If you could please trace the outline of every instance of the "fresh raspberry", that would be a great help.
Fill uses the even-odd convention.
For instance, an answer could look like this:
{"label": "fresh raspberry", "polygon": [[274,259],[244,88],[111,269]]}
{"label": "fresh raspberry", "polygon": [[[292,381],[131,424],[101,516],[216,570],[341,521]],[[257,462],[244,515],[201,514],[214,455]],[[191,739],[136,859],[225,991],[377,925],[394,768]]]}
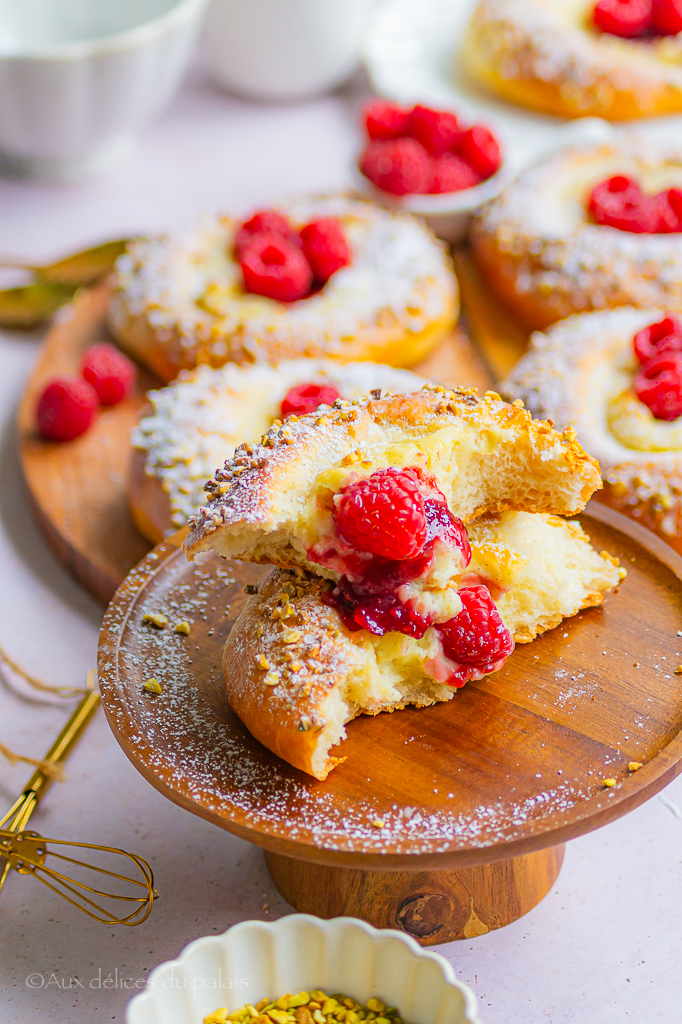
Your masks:
{"label": "fresh raspberry", "polygon": [[58,441],[72,440],[87,431],[93,421],[99,405],[96,391],[90,383],[80,377],[72,376],[65,376],[53,379],[44,389],[38,401],[36,414],[38,431],[46,439]]}
{"label": "fresh raspberry", "polygon": [[446,152],[455,148],[464,134],[455,114],[450,111],[438,110],[417,104],[409,114],[405,134],[417,140],[429,154],[435,157],[440,156]]}
{"label": "fresh raspberry", "polygon": [[341,224],[336,218],[322,218],[308,224],[301,229],[300,236],[304,253],[312,269],[315,279],[320,282],[326,282],[337,271],[351,262],[351,252]]}
{"label": "fresh raspberry", "polygon": [[682,414],[682,353],[667,352],[651,359],[641,367],[635,378],[634,389],[638,399],[648,407],[656,419],[668,421],[675,420]]}
{"label": "fresh raspberry", "polygon": [[358,480],[348,485],[335,498],[334,521],[341,538],[359,550],[380,557],[399,560],[415,558],[422,550],[427,538],[427,525],[423,498],[419,488],[419,476],[416,470],[391,468],[375,471],[369,478]]}
{"label": "fresh raspberry", "polygon": [[112,345],[104,343],[92,346],[86,350],[82,360],[81,371],[84,378],[96,391],[100,404],[106,406],[116,405],[131,393],[135,378],[135,367],[131,361]]}
{"label": "fresh raspberry", "polygon": [[428,499],[424,501],[425,516],[427,524],[427,544],[432,541],[439,540],[451,549],[458,550],[461,556],[462,568],[466,568],[471,560],[472,554],[467,531],[463,522],[451,513],[444,498],[442,502]]}
{"label": "fresh raspberry", "polygon": [[438,627],[445,655],[462,666],[448,682],[452,685],[461,685],[472,676],[471,668],[475,670],[475,675],[482,675],[501,667],[500,662],[508,657],[514,648],[514,641],[502,620],[486,586],[480,585],[463,589],[458,592],[463,604],[463,610],[452,619]]}
{"label": "fresh raspberry", "polygon": [[656,233],[682,233],[682,190],[678,188],[671,188],[661,192],[653,198],[656,206],[658,220],[656,228]]}
{"label": "fresh raspberry", "polygon": [[428,154],[421,144],[411,138],[400,138],[388,141],[373,141],[368,144],[360,158],[359,167],[362,173],[379,188],[388,193],[399,195],[427,193],[431,182],[431,162]]}
{"label": "fresh raspberry", "polygon": [[658,215],[655,203],[649,196],[645,195],[636,181],[623,175],[616,175],[596,185],[590,195],[588,202],[588,210],[597,224],[607,226],[634,233],[654,233],[657,227]]}
{"label": "fresh raspberry", "polygon": [[235,238],[235,253],[239,259],[247,245],[256,237],[262,235],[273,235],[278,236],[295,245],[300,245],[297,235],[283,214],[275,210],[266,209],[255,213],[251,218],[243,223]]}
{"label": "fresh raspberry", "polygon": [[644,36],[652,25],[652,0],[598,0],[593,11],[593,21],[596,27],[603,32],[624,38],[634,38]]}
{"label": "fresh raspberry", "polygon": [[457,149],[458,154],[472,167],[482,180],[486,180],[497,172],[501,164],[501,152],[499,144],[493,134],[485,127],[481,125],[474,125],[465,131]]}
{"label": "fresh raspberry", "polygon": [[239,260],[242,271],[246,291],[268,297],[283,302],[293,302],[303,298],[309,294],[312,283],[312,270],[302,251],[282,238],[275,235],[256,235],[243,250]]}
{"label": "fresh raspberry", "polygon": [[472,187],[480,183],[482,177],[464,160],[455,154],[446,153],[441,156],[433,159],[432,166],[432,176],[429,193],[434,194],[451,193]]}
{"label": "fresh raspberry", "polygon": [[301,416],[314,411],[321,405],[330,405],[341,396],[335,387],[328,385],[309,383],[305,383],[293,387],[288,391],[281,405],[281,418],[285,419],[293,414]]}
{"label": "fresh raspberry", "polygon": [[656,356],[666,353],[682,351],[682,322],[675,317],[669,316],[658,322],[647,326],[635,334],[633,341],[634,351],[640,364],[644,364]]}
{"label": "fresh raspberry", "polygon": [[653,0],[652,20],[651,27],[656,34],[664,36],[669,35],[676,35],[682,32],[682,0]]}
{"label": "fresh raspberry", "polygon": [[398,105],[389,101],[378,99],[369,102],[364,108],[363,113],[364,124],[369,139],[386,141],[404,135],[409,114]]}

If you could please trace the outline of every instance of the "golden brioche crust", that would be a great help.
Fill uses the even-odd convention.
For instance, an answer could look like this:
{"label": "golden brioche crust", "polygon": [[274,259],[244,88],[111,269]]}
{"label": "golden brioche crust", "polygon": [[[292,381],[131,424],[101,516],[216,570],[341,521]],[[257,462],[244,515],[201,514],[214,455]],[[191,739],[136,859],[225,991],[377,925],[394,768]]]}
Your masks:
{"label": "golden brioche crust", "polygon": [[366,362],[342,364],[333,360],[288,360],[273,366],[266,363],[244,366],[229,364],[217,369],[205,365],[185,374],[167,387],[147,394],[151,407],[143,413],[131,436],[135,449],[129,486],[129,496],[133,518],[146,537],[155,543],[184,526],[189,515],[198,510],[205,501],[204,484],[208,477],[231,456],[240,442],[257,440],[279,414],[282,401],[292,387],[306,383],[333,386],[346,400],[364,395],[373,387],[383,387],[397,394],[418,390],[426,381],[423,377],[385,365]]}
{"label": "golden brioche crust", "polygon": [[636,234],[588,222],[585,207],[593,186],[615,174],[631,175],[648,191],[682,184],[682,151],[678,145],[661,145],[633,138],[619,143],[571,149],[546,158],[522,174],[485,207],[473,223],[472,244],[477,263],[491,288],[522,322],[532,329],[542,329],[574,313],[630,305],[642,308],[682,309],[682,234]]}
{"label": "golden brioche crust", "polygon": [[461,60],[468,72],[488,89],[515,103],[553,115],[572,118],[596,115],[613,121],[682,111],[682,38],[673,36],[644,41],[623,39],[589,29],[594,0],[570,4],[548,0],[480,0],[473,14],[461,51]]}
{"label": "golden brioche crust", "polygon": [[341,195],[296,199],[278,205],[297,228],[315,218],[331,216],[341,220],[354,253],[351,264],[337,272],[320,291],[296,303],[281,303],[243,291],[241,272],[232,252],[240,221],[226,217],[215,219],[181,235],[146,239],[132,244],[117,262],[117,285],[110,304],[110,325],[121,345],[167,383],[181,371],[203,363],[217,367],[229,362],[244,364],[304,357],[383,362],[398,366],[412,366],[424,358],[456,323],[460,294],[450,258],[443,245],[423,222],[404,212],[391,212],[368,202]]}
{"label": "golden brioche crust", "polygon": [[306,550],[314,542],[318,479],[334,468],[370,473],[381,465],[421,465],[436,478],[453,513],[466,522],[484,514],[509,509],[568,515],[578,512],[601,483],[598,465],[576,442],[572,428],[559,435],[548,423],[533,421],[520,402],[509,406],[492,391],[480,399],[475,391],[426,385],[422,390],[406,396],[372,397],[350,402],[336,401],[332,409],[274,425],[257,446],[243,445],[206,486],[210,502],[189,520],[189,532],[183,548],[190,559],[203,550],[214,550],[223,556],[284,565],[307,565],[319,572],[320,566],[306,561]]}
{"label": "golden brioche crust", "polygon": [[[522,399],[534,415],[552,419],[559,429],[573,426],[581,443],[598,459],[604,473],[604,487],[597,497],[602,502],[640,522],[682,553],[682,450],[661,450],[658,435],[674,430],[674,424],[654,420],[648,409],[637,400],[630,387],[637,366],[632,347],[634,334],[649,324],[660,321],[664,314],[660,309],[640,310],[626,307],[621,309],[573,316],[557,324],[544,334],[534,334],[528,351],[499,388],[508,399]],[[625,425],[609,422],[609,411],[624,405],[639,407],[640,415],[635,423],[628,422],[632,446],[622,443]]]}

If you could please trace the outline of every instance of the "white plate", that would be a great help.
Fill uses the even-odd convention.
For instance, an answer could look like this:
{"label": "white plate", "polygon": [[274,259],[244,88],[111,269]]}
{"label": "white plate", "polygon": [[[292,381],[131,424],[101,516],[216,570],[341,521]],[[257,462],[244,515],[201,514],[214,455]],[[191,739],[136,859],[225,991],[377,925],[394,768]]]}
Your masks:
{"label": "white plate", "polygon": [[[464,120],[486,123],[496,134],[504,150],[507,175],[514,175],[547,152],[575,142],[606,141],[616,130],[600,119],[590,118],[568,121],[511,104],[486,92],[464,77],[459,68],[458,49],[476,0],[385,0],[373,16],[365,46],[365,58],[369,74],[376,92],[406,105],[423,102],[455,110]],[[682,115],[627,123],[646,136],[668,139],[674,134],[682,134]]]}
{"label": "white plate", "polygon": [[344,917],[327,920],[304,914],[293,914],[272,923],[246,920],[220,935],[201,938],[188,945],[177,959],[158,966],[150,976],[146,990],[129,1002],[126,1024],[201,1024],[204,1017],[223,1005],[231,1012],[247,1003],[318,988],[328,993],[342,992],[364,1002],[374,995],[399,1008],[404,1020],[418,1024],[479,1024],[475,997],[468,987],[456,980],[451,966],[440,955],[423,950],[413,939],[395,930],[379,930],[357,919]]}

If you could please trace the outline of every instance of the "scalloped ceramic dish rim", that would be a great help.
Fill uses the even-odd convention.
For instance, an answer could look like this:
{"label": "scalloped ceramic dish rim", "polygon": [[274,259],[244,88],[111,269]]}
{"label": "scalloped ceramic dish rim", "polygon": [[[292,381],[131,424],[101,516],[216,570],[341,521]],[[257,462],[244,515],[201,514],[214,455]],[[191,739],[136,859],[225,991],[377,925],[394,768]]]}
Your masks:
{"label": "scalloped ceramic dish rim", "polygon": [[126,1021],[129,1020],[129,1011],[135,1004],[144,1006],[153,1002],[154,987],[159,983],[161,974],[168,970],[173,971],[183,966],[200,949],[225,939],[227,935],[239,937],[239,932],[255,928],[269,932],[276,931],[281,923],[294,919],[314,925],[324,931],[345,928],[361,929],[372,941],[377,942],[384,938],[396,939],[408,947],[415,958],[434,961],[440,968],[445,985],[459,990],[465,998],[465,1015],[470,1018],[470,1024],[480,1024],[477,1012],[476,996],[468,986],[456,978],[451,964],[439,954],[424,949],[411,937],[395,929],[379,929],[362,920],[346,916],[324,919],[308,914],[293,913],[271,922],[252,919],[240,922],[217,935],[202,936],[188,943],[174,959],[163,962],[153,969],[147,980],[147,987],[130,1001],[126,1009]]}
{"label": "scalloped ceramic dish rim", "polygon": [[168,11],[137,26],[109,34],[84,40],[78,40],[42,46],[35,49],[26,48],[8,53],[0,53],[0,62],[59,61],[75,60],[115,51],[130,49],[143,45],[158,36],[190,19],[193,14],[206,6],[207,0],[178,0]]}

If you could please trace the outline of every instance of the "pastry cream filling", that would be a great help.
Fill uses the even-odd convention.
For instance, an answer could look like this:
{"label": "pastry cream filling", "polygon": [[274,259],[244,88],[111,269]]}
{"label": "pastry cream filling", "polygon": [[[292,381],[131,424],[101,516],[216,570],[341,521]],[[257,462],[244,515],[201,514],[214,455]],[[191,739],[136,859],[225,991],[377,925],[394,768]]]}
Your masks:
{"label": "pastry cream filling", "polygon": [[607,408],[608,425],[613,435],[626,447],[637,451],[650,452],[678,451],[682,450],[682,417],[672,421],[658,420],[645,404],[638,399],[632,390],[628,388],[612,399]]}

